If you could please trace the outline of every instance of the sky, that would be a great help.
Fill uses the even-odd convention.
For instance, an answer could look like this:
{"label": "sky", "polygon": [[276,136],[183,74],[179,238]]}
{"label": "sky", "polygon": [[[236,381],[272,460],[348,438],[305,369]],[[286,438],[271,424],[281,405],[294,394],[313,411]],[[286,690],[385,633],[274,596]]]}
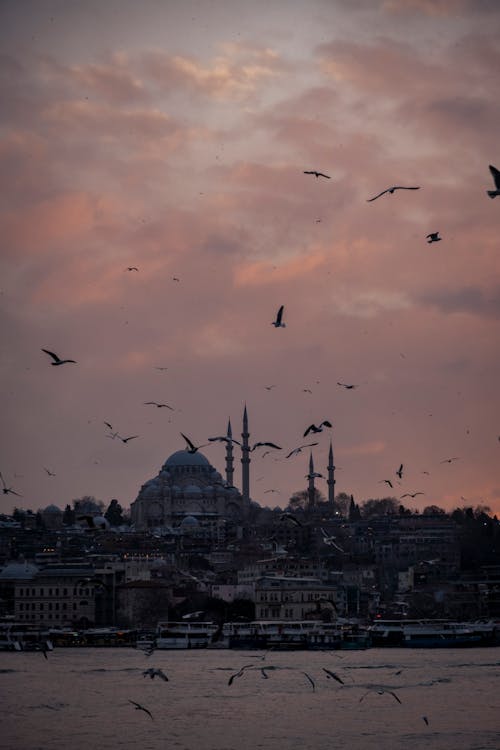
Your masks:
{"label": "sky", "polygon": [[[310,448],[286,460],[310,424],[328,420],[333,425],[314,437],[313,457],[316,471],[325,475],[330,438],[335,456],[337,491],[353,494],[356,501],[422,491],[406,507],[485,505],[500,513],[500,275],[499,247],[500,201],[486,195],[494,186],[488,165],[500,166],[498,75],[500,6],[496,0],[202,0],[22,0],[0,0],[1,101],[0,180],[1,437],[0,470],[6,486],[21,495],[2,494],[0,511],[65,505],[87,494],[128,508],[144,482],[155,476],[169,455],[185,446],[181,431],[198,446],[225,432],[229,417],[237,439],[246,403],[252,441],[275,441],[283,450],[252,452],[250,496],[262,505],[285,507],[291,494],[306,487]],[[224,472],[224,444],[212,443],[201,451],[219,471]],[[44,348],[77,362],[53,367]],[[420,188],[385,194],[373,202],[367,200],[393,185]],[[129,441],[111,440],[105,421],[122,437],[139,436]],[[281,304],[286,328],[271,326]],[[429,244],[425,236],[438,230],[441,241]],[[234,483],[241,488],[241,470],[237,460]],[[311,169],[327,174],[330,179],[303,174]],[[172,410],[144,404],[147,400],[168,404]],[[316,487],[326,495],[325,480],[318,477]]]}

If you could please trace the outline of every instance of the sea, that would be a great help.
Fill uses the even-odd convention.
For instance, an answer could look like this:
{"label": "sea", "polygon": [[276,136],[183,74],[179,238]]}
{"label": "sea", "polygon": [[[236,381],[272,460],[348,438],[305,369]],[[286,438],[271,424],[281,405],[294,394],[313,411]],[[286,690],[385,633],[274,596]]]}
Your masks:
{"label": "sea", "polygon": [[[44,658],[43,652],[0,652],[0,749],[8,750],[380,750],[500,750],[500,647],[459,649],[423,649],[373,648],[362,651],[298,652],[215,650],[156,650],[151,656],[131,648],[56,648]],[[143,674],[149,668],[161,669],[169,681]],[[135,707],[133,701],[151,713]]]}

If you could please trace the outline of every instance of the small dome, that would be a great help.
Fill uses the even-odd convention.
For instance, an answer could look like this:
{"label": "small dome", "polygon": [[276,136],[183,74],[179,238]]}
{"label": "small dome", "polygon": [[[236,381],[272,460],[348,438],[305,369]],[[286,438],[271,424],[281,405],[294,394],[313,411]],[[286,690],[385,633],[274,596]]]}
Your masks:
{"label": "small dome", "polygon": [[184,517],[182,521],[181,522],[181,527],[194,527],[199,525],[199,521],[193,516],[191,515],[187,515],[189,516]]}
{"label": "small dome", "polygon": [[106,518],[102,516],[94,516],[93,520],[95,527],[102,529],[109,529],[110,525]]}
{"label": "small dome", "polygon": [[59,508],[54,504],[50,504],[44,509],[43,513],[61,514],[63,513],[61,509]]}
{"label": "small dome", "polygon": [[162,468],[166,470],[176,467],[180,467],[195,466],[209,468],[210,464],[207,458],[202,454],[198,452],[194,453],[190,453],[184,450],[180,450],[171,455],[166,461]]}

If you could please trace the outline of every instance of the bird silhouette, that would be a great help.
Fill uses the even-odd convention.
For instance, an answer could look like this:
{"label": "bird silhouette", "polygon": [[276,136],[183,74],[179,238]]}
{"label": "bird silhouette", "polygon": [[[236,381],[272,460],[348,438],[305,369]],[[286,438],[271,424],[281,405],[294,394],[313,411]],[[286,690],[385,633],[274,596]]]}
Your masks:
{"label": "bird silhouette", "polygon": [[368,690],[359,700],[359,702],[363,701],[366,696],[370,693],[374,692],[380,695],[386,693],[392,696],[397,702],[401,704],[402,702],[395,692],[386,689],[380,688],[375,688]]}
{"label": "bird silhouette", "polygon": [[48,476],[54,477],[56,476],[54,472],[51,472],[48,468],[44,467],[43,467],[46,472]]}
{"label": "bird silhouette", "polygon": [[327,678],[331,678],[343,685],[345,684],[343,680],[335,673],[332,671],[328,669],[323,667],[322,670],[326,673],[327,677]]}
{"label": "bird silhouette", "polygon": [[460,457],[454,457],[446,459],[445,459],[439,462],[442,464],[445,463],[452,463],[453,461],[460,460]]}
{"label": "bird silhouette", "polygon": [[429,233],[426,237],[428,243],[431,244],[431,243],[441,241],[442,239],[443,238],[439,237],[439,232],[432,232],[434,233]]}
{"label": "bird silhouette", "polygon": [[62,359],[56,354],[48,350],[42,348],[41,350],[46,353],[54,360],[51,364],[53,366],[57,366],[62,365],[66,363],[76,363],[76,361],[71,359]]}
{"label": "bird silhouette", "polygon": [[209,437],[208,440],[210,442],[225,442],[226,444],[230,444],[234,443],[241,446],[240,442],[232,438],[225,436],[217,436],[213,437]]}
{"label": "bird silhouette", "polygon": [[497,168],[492,165],[489,165],[489,169],[493,178],[495,185],[496,190],[488,190],[487,193],[490,198],[494,198],[500,194],[500,172]]}
{"label": "bird silhouette", "polygon": [[3,494],[12,494],[19,497],[23,497],[21,495],[15,491],[10,487],[7,487],[7,486],[4,479],[0,471],[0,478],[3,486],[2,491]]}
{"label": "bird silhouette", "polygon": [[120,440],[125,444],[126,444],[131,440],[135,439],[139,437],[138,435],[135,435],[127,437],[123,437],[116,433],[116,437]]}
{"label": "bird silhouette", "polygon": [[385,479],[384,480],[380,480],[379,483],[387,483],[392,489],[393,487],[393,485],[391,480]]}
{"label": "bird silhouette", "polygon": [[267,442],[261,441],[262,442],[257,442],[249,449],[251,453],[252,452],[256,449],[260,447],[269,447],[277,450],[281,450],[281,447],[271,442]]}
{"label": "bird silhouette", "polygon": [[314,443],[302,445],[292,450],[285,458],[289,458],[293,456],[297,455],[302,452],[303,449],[309,447],[317,446],[318,444],[319,443],[315,442]]}
{"label": "bird silhouette", "polygon": [[310,683],[312,687],[313,693],[315,690],[315,683],[314,681],[309,674],[303,671],[302,670],[302,674],[307,678]]}
{"label": "bird silhouette", "polygon": [[197,451],[202,448],[207,446],[205,445],[195,446],[191,440],[181,432],[180,434],[184,439],[186,441],[187,445],[186,451],[189,453],[193,454],[197,452]]}
{"label": "bird silhouette", "polygon": [[129,702],[133,705],[134,705],[136,710],[139,710],[144,712],[149,715],[152,720],[154,720],[151,712],[140,704],[136,702],[129,699]]}
{"label": "bird silhouette", "polygon": [[313,175],[317,178],[322,177],[327,179],[331,179],[331,177],[323,173],[313,170],[309,170],[311,171],[305,171],[302,173],[309,175]]}
{"label": "bird silhouette", "polygon": [[284,309],[284,304],[283,306],[282,304],[277,313],[275,321],[272,322],[272,324],[275,328],[282,327],[286,327],[286,324],[282,322],[283,313]]}
{"label": "bird silhouette", "polygon": [[143,672],[143,677],[149,676],[153,680],[156,676],[161,678],[164,681],[169,681],[168,678],[162,670],[157,668],[149,668]]}
{"label": "bird silhouette", "polygon": [[323,431],[322,429],[324,426],[330,428],[332,427],[332,425],[329,421],[325,420],[321,422],[319,426],[315,426],[314,424],[311,424],[306,430],[303,435],[303,437],[306,437],[310,432],[315,433],[319,433]]}
{"label": "bird silhouette", "polygon": [[130,272],[131,271],[136,271],[136,273],[139,269],[136,267],[127,267],[127,269],[126,270]]}
{"label": "bird silhouette", "polygon": [[323,476],[321,473],[317,472],[311,472],[304,476],[308,479],[308,480],[316,478],[323,478]]}
{"label": "bird silhouette", "polygon": [[423,495],[426,493],[419,491],[418,492],[412,493],[406,493],[401,496],[401,499],[408,497],[414,498],[418,495]]}
{"label": "bird silhouette", "polygon": [[228,681],[228,686],[232,685],[234,679],[241,677],[244,673],[246,669],[250,668],[254,665],[250,664],[248,664],[241,667],[239,671],[231,675]]}
{"label": "bird silhouette", "polygon": [[167,408],[171,410],[175,410],[170,406],[168,404],[156,402],[155,401],[151,401],[149,402],[144,402],[144,405],[154,405],[158,408]]}
{"label": "bird silhouette", "polygon": [[272,386],[265,386],[265,389],[269,391],[273,389],[271,388],[277,387],[274,385],[270,385]]}
{"label": "bird silhouette", "polygon": [[337,385],[341,386],[347,389],[354,389],[358,387],[357,385],[353,384],[348,384],[340,382],[337,381]]}
{"label": "bird silhouette", "polygon": [[395,472],[397,476],[401,479],[402,479],[403,469],[403,464],[400,464],[400,465],[397,471]]}
{"label": "bird silhouette", "polygon": [[418,186],[414,187],[396,186],[392,186],[369,199],[367,199],[367,202],[371,202],[375,200],[383,195],[387,193],[392,194],[397,190],[417,190],[421,188]]}

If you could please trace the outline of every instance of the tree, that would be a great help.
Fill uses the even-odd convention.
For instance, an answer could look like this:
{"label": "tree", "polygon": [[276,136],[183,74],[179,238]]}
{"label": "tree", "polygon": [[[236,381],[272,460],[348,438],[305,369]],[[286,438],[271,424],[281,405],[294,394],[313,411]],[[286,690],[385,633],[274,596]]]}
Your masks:
{"label": "tree", "polygon": [[75,524],[75,512],[68,503],[63,513],[62,523],[66,526],[71,526]]}
{"label": "tree", "polygon": [[92,496],[84,496],[81,498],[73,500],[73,507],[76,514],[102,513],[104,508],[104,502],[96,500],[96,498]]}
{"label": "tree", "polygon": [[123,510],[117,499],[112,499],[104,515],[104,516],[111,526],[118,526],[122,525],[123,521]]}
{"label": "tree", "polygon": [[[306,511],[309,507],[309,494],[308,490],[301,490],[296,492],[290,497],[287,510],[294,512],[301,510]],[[314,490],[314,505],[324,502],[324,496],[316,487]]]}
{"label": "tree", "polygon": [[427,515],[446,515],[446,511],[439,507],[435,505],[431,505],[425,507],[422,512],[424,516]]}
{"label": "tree", "polygon": [[400,505],[397,499],[393,497],[387,497],[380,499],[367,499],[361,506],[361,514],[363,518],[370,518],[378,516],[391,515],[399,513],[399,507]]}

